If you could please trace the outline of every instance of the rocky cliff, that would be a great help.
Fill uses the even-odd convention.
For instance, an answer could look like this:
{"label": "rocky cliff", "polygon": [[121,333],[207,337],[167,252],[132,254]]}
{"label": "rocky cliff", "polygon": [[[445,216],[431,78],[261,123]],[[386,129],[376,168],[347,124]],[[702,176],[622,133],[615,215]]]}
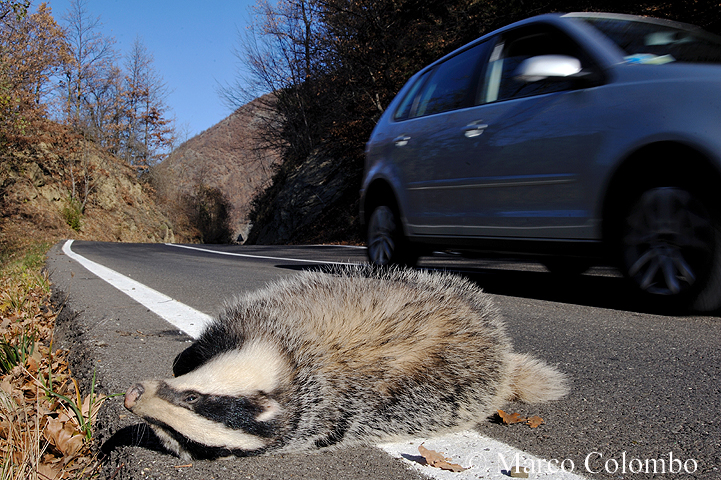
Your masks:
{"label": "rocky cliff", "polygon": [[298,165],[284,164],[273,178],[273,183],[256,201],[253,229],[249,233],[248,243],[261,244],[342,243],[356,244],[362,242],[358,221],[359,191],[362,171],[357,156],[315,152]]}

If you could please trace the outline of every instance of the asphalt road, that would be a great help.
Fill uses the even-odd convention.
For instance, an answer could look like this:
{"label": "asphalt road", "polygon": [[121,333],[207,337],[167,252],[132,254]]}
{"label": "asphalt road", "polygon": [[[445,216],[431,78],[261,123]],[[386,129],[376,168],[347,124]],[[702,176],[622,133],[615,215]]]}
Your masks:
{"label": "asphalt road", "polygon": [[[535,264],[495,260],[472,260],[446,255],[422,258],[420,267],[457,270],[491,294],[503,313],[516,351],[532,353],[565,371],[572,379],[571,393],[566,399],[541,405],[510,404],[506,410],[543,417],[546,423],[537,429],[501,425],[482,418],[477,432],[543,458],[574,463],[575,472],[588,478],[621,479],[721,478],[721,318],[713,316],[669,316],[643,306],[627,291],[624,281],[611,270],[597,269],[571,280],[554,277]],[[57,340],[82,359],[75,372],[88,380],[95,368],[102,392],[123,392],[138,379],[170,376],[173,357],[188,345],[191,339],[66,256],[58,244],[49,254],[47,263],[54,286],[66,305]],[[318,266],[317,261],[364,262],[364,249],[334,246],[203,246],[199,248],[244,256],[233,256],[166,245],[74,242],[73,251],[212,316],[221,303],[239,293],[261,287],[269,280]],[[181,467],[179,460],[161,452],[137,419],[123,410],[120,399],[107,403],[97,428],[97,438],[107,455],[105,477],[122,478],[421,478],[415,469],[375,448],[344,450],[324,455],[249,458],[214,462],[195,462],[192,467]],[[662,459],[666,473],[645,473],[647,467],[660,469]]]}

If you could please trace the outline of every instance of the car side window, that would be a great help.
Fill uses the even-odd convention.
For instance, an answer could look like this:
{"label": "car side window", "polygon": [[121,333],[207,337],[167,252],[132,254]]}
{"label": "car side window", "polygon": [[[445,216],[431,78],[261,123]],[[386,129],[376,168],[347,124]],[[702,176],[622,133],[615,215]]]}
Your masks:
{"label": "car side window", "polygon": [[470,48],[447,60],[425,74],[418,80],[401,104],[394,118],[399,119],[418,117],[440,113],[466,107],[471,105],[475,93],[481,58],[489,45],[485,42]]}
{"label": "car side window", "polygon": [[405,96],[396,111],[394,117],[395,121],[408,119],[417,102],[414,100],[416,100],[419,89],[424,85],[426,80],[432,72],[430,69],[420,76],[415,82],[409,91]]}
{"label": "car side window", "polygon": [[587,68],[589,63],[587,57],[577,44],[566,35],[553,27],[548,26],[519,29],[499,37],[495,44],[485,71],[484,86],[480,90],[475,103],[479,104],[550,93],[573,89],[576,84],[574,80],[550,79],[528,82],[516,79],[518,69],[522,62],[532,57],[543,55],[564,55],[574,57],[580,60],[583,68]]}

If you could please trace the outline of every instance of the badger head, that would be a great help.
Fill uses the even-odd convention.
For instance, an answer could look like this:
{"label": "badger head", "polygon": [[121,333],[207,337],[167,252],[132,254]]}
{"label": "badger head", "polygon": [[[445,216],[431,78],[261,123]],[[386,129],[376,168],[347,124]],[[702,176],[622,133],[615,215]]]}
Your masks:
{"label": "badger head", "polygon": [[229,350],[216,355],[199,366],[175,378],[137,383],[130,387],[125,396],[125,407],[148,422],[165,446],[182,458],[215,458],[232,455],[257,455],[278,444],[283,436],[285,411],[282,401],[283,380],[288,373],[288,366],[282,355],[270,345],[260,342],[243,345],[240,349]]}

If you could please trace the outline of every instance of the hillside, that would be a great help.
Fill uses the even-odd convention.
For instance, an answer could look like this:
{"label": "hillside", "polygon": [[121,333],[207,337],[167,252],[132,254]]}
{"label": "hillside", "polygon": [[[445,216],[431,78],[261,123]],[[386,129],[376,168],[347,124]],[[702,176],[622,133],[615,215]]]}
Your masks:
{"label": "hillside", "polygon": [[[0,253],[7,254],[16,251],[33,242],[51,242],[66,238],[108,241],[137,242],[194,241],[188,232],[178,231],[162,213],[144,186],[137,179],[134,171],[123,162],[99,148],[93,142],[85,141],[66,132],[63,140],[56,143],[43,143],[31,144],[18,151],[5,149],[0,166]],[[74,181],[76,201],[71,200]]]}
{"label": "hillside", "polygon": [[362,242],[358,218],[360,178],[362,173],[361,152],[332,152],[319,150],[300,163],[285,162],[272,179],[273,184],[256,199],[255,222],[248,238],[248,244],[299,244],[324,243],[357,244]]}
{"label": "hillside", "polygon": [[232,207],[230,214],[230,226],[234,233],[233,238],[247,235],[249,206],[253,197],[268,185],[279,157],[274,151],[260,148],[259,129],[263,122],[268,120],[267,110],[262,107],[263,99],[257,99],[237,109],[229,116],[214,126],[187,141],[175,150],[160,164],[153,168],[153,184],[158,192],[158,196],[163,202],[172,203],[173,196],[182,195],[192,195],[201,186],[219,189],[226,197]]}

